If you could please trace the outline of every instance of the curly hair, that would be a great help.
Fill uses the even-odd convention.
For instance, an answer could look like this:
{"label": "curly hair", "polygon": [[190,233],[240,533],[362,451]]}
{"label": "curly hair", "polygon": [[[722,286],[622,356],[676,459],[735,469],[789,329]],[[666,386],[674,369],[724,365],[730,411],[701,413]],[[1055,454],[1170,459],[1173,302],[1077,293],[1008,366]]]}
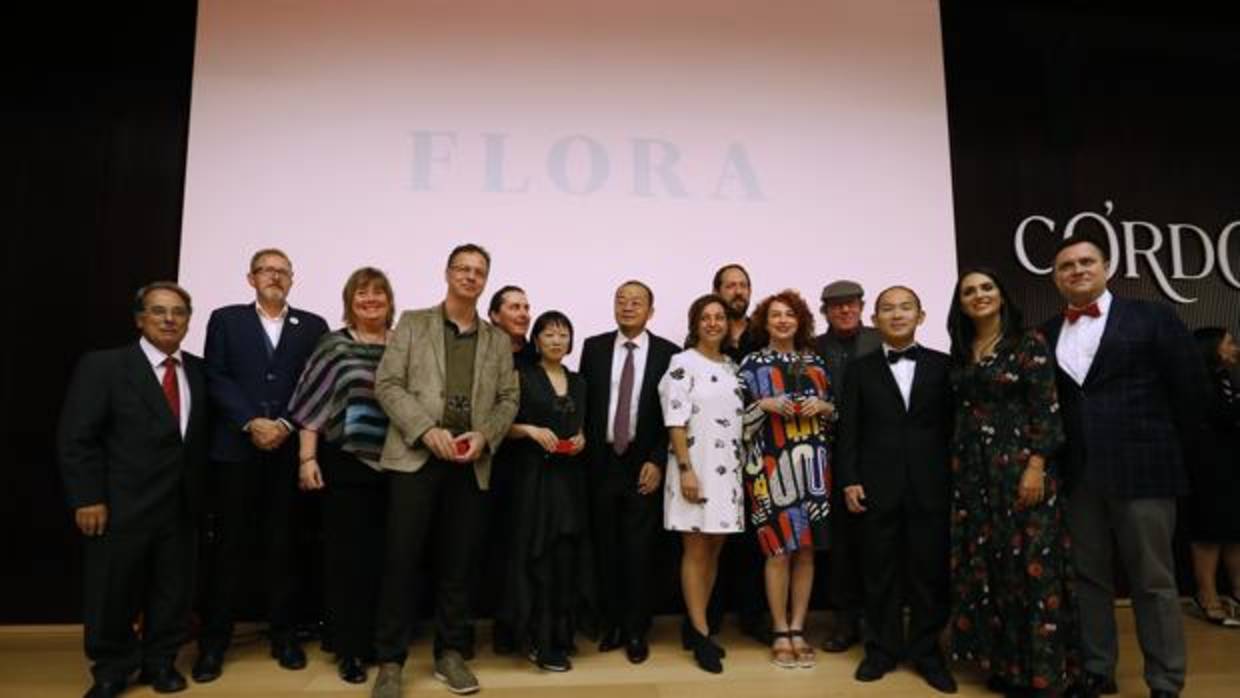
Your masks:
{"label": "curly hair", "polygon": [[794,338],[794,348],[799,351],[812,350],[814,345],[815,328],[813,315],[807,303],[796,290],[786,289],[761,301],[755,309],[750,319],[750,329],[755,344],[760,347],[768,345],[771,339],[766,327],[770,308],[774,302],[779,302],[789,307],[797,318],[797,328]]}

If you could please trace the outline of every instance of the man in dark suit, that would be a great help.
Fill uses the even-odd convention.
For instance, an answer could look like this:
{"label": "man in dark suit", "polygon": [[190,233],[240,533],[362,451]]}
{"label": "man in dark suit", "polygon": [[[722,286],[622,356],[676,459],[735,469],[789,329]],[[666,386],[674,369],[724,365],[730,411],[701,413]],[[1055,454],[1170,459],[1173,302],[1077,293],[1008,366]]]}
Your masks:
{"label": "man in dark suit", "polygon": [[599,651],[609,651],[624,645],[630,663],[644,662],[649,653],[646,637],[651,619],[650,562],[662,518],[660,499],[662,475],[667,461],[667,433],[656,388],[678,348],[672,343],[645,330],[653,311],[653,292],[641,281],[626,281],[615,292],[614,309],[618,330],[585,339],[579,371],[588,384],[586,435],[593,496],[593,516],[603,632]]}
{"label": "man in dark suit", "polygon": [[[844,501],[842,488],[836,487],[832,493],[830,550],[828,554],[826,582],[829,602],[835,611],[834,624],[824,643],[824,650],[837,653],[846,651],[860,639],[860,620],[864,604],[862,577],[862,533],[859,517],[848,512]],[[826,363],[835,394],[843,395],[848,366],[855,358],[866,355],[880,348],[882,341],[878,331],[863,325],[861,320],[864,307],[864,291],[859,283],[849,280],[838,280],[830,283],[822,289],[820,310],[827,322],[828,330],[815,339],[816,350]],[[837,463],[841,458],[838,443],[835,456]]]}
{"label": "man in dark suit", "polygon": [[265,580],[272,656],[286,669],[304,669],[306,658],[294,635],[293,507],[297,488],[298,459],[292,424],[287,418],[288,403],[305,363],[328,326],[320,316],[288,306],[287,296],[294,280],[289,256],[277,249],[263,249],[252,256],[247,280],[256,293],[256,302],[227,306],[213,311],[208,323],[204,353],[210,399],[214,412],[210,446],[214,491],[215,537],[204,596],[203,625],[199,639],[199,655],[191,673],[196,681],[207,682],[218,678],[232,633],[235,608],[241,593],[248,547],[261,545],[262,576]]}
{"label": "man in dark suit", "polygon": [[1092,693],[1115,692],[1114,673],[1118,657],[1116,634],[1112,561],[1116,544],[1130,584],[1139,642],[1145,658],[1145,678],[1153,696],[1176,696],[1183,687],[1186,670],[1185,646],[1172,550],[1177,497],[1188,492],[1188,480],[1183,466],[1181,433],[1193,423],[1206,379],[1190,334],[1171,309],[1163,305],[1113,296],[1107,289],[1107,244],[1099,238],[1078,234],[1058,244],[1053,273],[1056,286],[1068,305],[1063,316],[1050,319],[1042,328],[1057,359],[1057,383],[1067,437],[1063,464],[1068,490],[1067,520],[1073,543],[1087,688]]}
{"label": "man in dark suit", "polygon": [[[950,467],[949,452],[953,417],[948,355],[915,344],[915,332],[926,317],[917,295],[907,287],[894,286],[879,294],[873,319],[882,339],[882,349],[855,360],[849,368],[840,415],[842,424],[838,469],[848,511],[861,516],[867,634],[864,659],[854,675],[858,681],[877,681],[904,659],[936,690],[953,694],[957,687],[937,644],[948,617]],[[905,600],[910,608],[909,625],[905,633],[903,607]]]}
{"label": "man in dark suit", "polygon": [[[201,499],[207,444],[207,392],[201,360],[179,349],[191,315],[190,294],[171,282],[154,282],[137,292],[133,313],[142,337],[135,344],[86,354],[78,365],[65,400],[58,435],[59,458],[69,504],[84,536],[84,622],[86,655],[93,661],[94,683],[86,698],[107,698],[121,694],[135,669],[141,669],[139,680],[162,694],[186,689],[186,679],[173,667],[178,649],[187,636],[191,600],[195,518]],[[145,613],[141,641],[135,634],[133,624],[139,613]]]}

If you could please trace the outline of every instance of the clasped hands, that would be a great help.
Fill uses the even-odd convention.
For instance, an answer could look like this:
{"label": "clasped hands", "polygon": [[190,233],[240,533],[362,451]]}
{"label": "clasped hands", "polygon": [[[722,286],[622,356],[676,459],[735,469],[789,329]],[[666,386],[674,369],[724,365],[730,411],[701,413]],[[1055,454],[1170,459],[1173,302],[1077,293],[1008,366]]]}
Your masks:
{"label": "clasped hands", "polygon": [[246,429],[254,446],[260,450],[271,451],[280,447],[291,433],[285,423],[278,420],[256,417],[246,424]]}
{"label": "clasped hands", "polygon": [[818,416],[829,417],[834,413],[835,409],[833,404],[816,396],[806,396],[794,398],[785,394],[777,396],[764,398],[758,402],[759,408],[770,414],[777,414],[785,418],[803,417],[812,418]]}
{"label": "clasped hands", "polygon": [[474,462],[480,457],[486,445],[485,439],[481,433],[476,431],[466,432],[454,437],[449,430],[439,427],[433,427],[425,432],[421,438],[424,445],[440,460],[462,464]]}

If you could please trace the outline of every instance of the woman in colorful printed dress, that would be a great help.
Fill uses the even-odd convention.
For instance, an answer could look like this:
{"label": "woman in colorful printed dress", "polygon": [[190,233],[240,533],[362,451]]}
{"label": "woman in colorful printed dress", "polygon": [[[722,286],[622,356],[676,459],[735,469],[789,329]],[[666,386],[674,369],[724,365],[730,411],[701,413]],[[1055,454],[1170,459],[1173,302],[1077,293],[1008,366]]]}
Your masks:
{"label": "woman in colorful printed dress", "polygon": [[772,661],[780,667],[813,667],[815,660],[814,650],[804,639],[804,625],[813,583],[815,550],[825,547],[829,506],[831,442],[836,418],[827,366],[814,351],[814,319],[806,303],[796,291],[787,290],[766,299],[756,307],[751,323],[756,344],[766,347],[743,358],[739,371],[745,405],[744,428],[746,452],[744,474],[745,489],[751,504],[751,523],[766,559],[764,572],[767,599],[773,622]]}
{"label": "woman in colorful printed dress", "polygon": [[682,646],[693,651],[697,665],[707,672],[721,673],[724,650],[708,637],[707,607],[717,575],[719,555],[727,535],[744,531],[741,471],[740,467],[743,405],[734,362],[721,352],[728,330],[727,305],[721,297],[710,293],[695,300],[689,310],[686,350],[673,356],[658,386],[665,423],[669,431],[669,461],[664,483],[664,528],[682,533],[683,549],[680,573],[687,614],[682,625]]}
{"label": "woman in colorful printed dress", "polygon": [[374,398],[375,371],[384,352],[394,315],[394,300],[390,284],[383,271],[365,266],[349,276],[343,292],[345,328],[324,335],[308,361],[290,403],[292,418],[299,429],[300,488],[323,491],[324,584],[327,631],[338,658],[338,675],[348,683],[366,682],[365,662],[371,657],[377,599],[386,519],[386,484],[378,465],[389,420]]}
{"label": "woman in colorful printed dress", "polygon": [[956,408],[952,463],[953,477],[951,564],[952,580],[952,646],[955,659],[973,662],[989,673],[988,687],[1009,696],[1060,695],[1077,677],[1077,624],[1072,592],[1072,574],[1060,476],[1051,457],[1064,441],[1055,382],[1055,369],[1042,336],[1023,330],[1021,314],[992,271],[976,270],[963,273],[956,285],[948,318]]}

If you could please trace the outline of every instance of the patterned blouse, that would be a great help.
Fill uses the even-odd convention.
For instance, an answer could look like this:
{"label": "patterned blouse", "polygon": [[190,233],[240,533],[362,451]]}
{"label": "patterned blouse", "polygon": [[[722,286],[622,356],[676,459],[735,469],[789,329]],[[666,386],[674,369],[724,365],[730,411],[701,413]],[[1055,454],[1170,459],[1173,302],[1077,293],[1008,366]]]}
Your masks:
{"label": "patterned blouse", "polygon": [[298,427],[319,432],[321,438],[349,453],[377,470],[389,420],[375,399],[375,372],[385,349],[385,345],[357,342],[345,328],[324,335],[308,361],[290,402],[291,418]]}

